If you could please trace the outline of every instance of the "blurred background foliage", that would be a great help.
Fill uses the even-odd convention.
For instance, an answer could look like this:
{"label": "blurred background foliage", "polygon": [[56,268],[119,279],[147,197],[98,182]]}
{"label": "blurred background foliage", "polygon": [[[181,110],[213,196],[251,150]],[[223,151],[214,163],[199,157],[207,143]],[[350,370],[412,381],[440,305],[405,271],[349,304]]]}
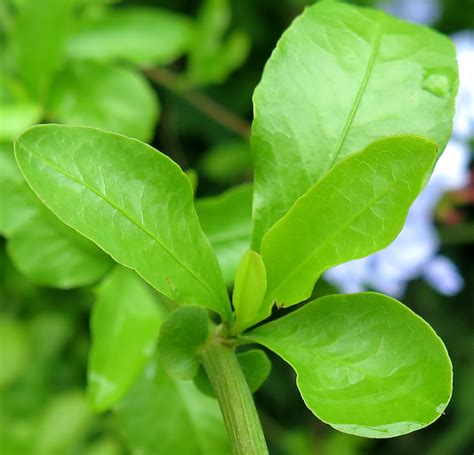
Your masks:
{"label": "blurred background foliage", "polygon": [[[97,126],[141,138],[170,156],[192,175],[197,185],[197,197],[217,195],[235,184],[251,181],[252,175],[248,137],[252,114],[252,93],[261,76],[263,67],[282,32],[311,0],[195,0],[147,0],[137,1],[89,0],[0,0],[0,140],[5,148],[11,147],[11,140],[25,128],[40,121]],[[0,209],[0,339],[0,452],[5,455],[45,455],[64,454],[119,455],[133,452],[113,413],[93,414],[85,394],[88,349],[90,345],[89,319],[96,284],[109,266],[102,266],[80,283],[54,283],[47,274],[48,264],[40,257],[32,267],[36,244],[32,239],[25,252],[14,244],[15,230],[5,222],[9,215],[6,206]],[[465,286],[456,295],[442,296],[421,279],[410,280],[402,300],[431,324],[446,344],[454,365],[455,382],[453,398],[445,416],[426,429],[392,440],[369,440],[342,434],[319,422],[304,405],[294,385],[294,372],[274,355],[272,373],[256,395],[271,454],[294,455],[406,454],[454,455],[472,453],[474,420],[474,311],[474,236],[473,177],[466,187],[444,195],[432,218],[441,239],[440,252],[456,264]],[[403,16],[408,3],[439,31],[449,34],[467,30],[474,34],[474,0],[386,1],[357,0],[358,4],[386,8]],[[144,46],[129,23],[146,30],[149,40]],[[333,286],[321,282],[314,294],[333,292]],[[161,27],[157,32],[152,13],[146,7],[157,11]],[[474,60],[468,70],[474,82]],[[8,164],[5,158],[0,163],[4,172]],[[472,154],[472,136],[467,141]],[[4,203],[3,187],[0,202]]]}

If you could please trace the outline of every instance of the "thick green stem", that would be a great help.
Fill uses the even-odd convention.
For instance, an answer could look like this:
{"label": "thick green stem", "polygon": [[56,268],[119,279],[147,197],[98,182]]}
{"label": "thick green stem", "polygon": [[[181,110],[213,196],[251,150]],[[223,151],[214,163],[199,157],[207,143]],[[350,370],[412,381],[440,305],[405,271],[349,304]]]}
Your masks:
{"label": "thick green stem", "polygon": [[216,394],[230,439],[233,455],[264,455],[268,452],[259,417],[250,391],[236,356],[234,348],[221,343],[217,337],[208,342],[202,353],[202,361],[212,386]]}

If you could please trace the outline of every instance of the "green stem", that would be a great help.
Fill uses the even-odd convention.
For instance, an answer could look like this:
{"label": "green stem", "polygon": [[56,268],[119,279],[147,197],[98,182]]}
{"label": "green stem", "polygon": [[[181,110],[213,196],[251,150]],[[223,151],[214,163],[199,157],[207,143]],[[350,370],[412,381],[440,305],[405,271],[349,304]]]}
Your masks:
{"label": "green stem", "polygon": [[267,455],[268,451],[260,421],[252,396],[238,361],[233,346],[224,345],[225,341],[212,337],[202,352],[203,364],[216,395],[222,412],[234,455]]}

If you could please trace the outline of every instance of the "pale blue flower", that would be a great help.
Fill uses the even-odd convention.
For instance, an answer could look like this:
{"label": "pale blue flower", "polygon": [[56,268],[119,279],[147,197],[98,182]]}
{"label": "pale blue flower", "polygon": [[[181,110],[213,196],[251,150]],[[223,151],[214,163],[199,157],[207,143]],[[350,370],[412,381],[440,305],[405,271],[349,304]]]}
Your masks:
{"label": "pale blue flower", "polygon": [[385,0],[380,3],[381,7],[391,14],[412,22],[429,25],[433,24],[440,18],[441,12],[440,0]]}
{"label": "pale blue flower", "polygon": [[455,42],[458,63],[460,82],[458,94],[456,102],[456,114],[454,122],[454,127],[453,136],[459,139],[468,140],[474,136],[474,32],[466,30],[452,35],[451,39]]}

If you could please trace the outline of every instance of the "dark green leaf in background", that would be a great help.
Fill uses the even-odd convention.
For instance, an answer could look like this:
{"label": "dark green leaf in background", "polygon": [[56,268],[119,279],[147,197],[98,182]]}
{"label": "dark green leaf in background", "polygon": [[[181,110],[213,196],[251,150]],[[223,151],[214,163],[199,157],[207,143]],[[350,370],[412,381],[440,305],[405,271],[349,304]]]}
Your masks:
{"label": "dark green leaf in background", "polygon": [[250,151],[250,147],[248,141],[233,140],[220,143],[206,151],[198,165],[199,173],[212,181],[223,184],[236,183],[241,181],[250,176],[252,172],[252,163]]}
{"label": "dark green leaf in background", "polygon": [[89,356],[88,375],[88,395],[94,409],[98,411],[104,411],[124,396],[142,371],[143,367],[147,364],[154,352],[160,326],[162,319],[156,300],[147,284],[133,271],[117,266],[102,282],[97,291],[97,299],[94,305],[91,318],[92,346]]}
{"label": "dark green leaf in background", "polygon": [[446,37],[432,30],[390,17],[381,11],[362,8],[340,2],[323,2],[307,8],[284,33],[265,68],[261,82],[256,89],[253,97],[255,117],[252,128],[252,151],[255,163],[254,227],[253,246],[257,251],[264,233],[287,212],[294,202],[342,158],[365,147],[376,139],[395,134],[415,134],[429,138],[438,144],[441,154],[451,133],[454,102],[457,90],[457,65],[453,43]]}
{"label": "dark green leaf in background", "polygon": [[182,55],[190,46],[193,27],[192,22],[185,16],[157,8],[129,7],[109,11],[103,16],[93,20],[85,25],[68,43],[68,54],[76,58],[90,58],[103,61],[125,61],[145,67],[157,64],[168,64]]}
{"label": "dark green leaf in background", "polygon": [[180,307],[169,315],[163,324],[160,331],[158,348],[160,364],[169,376],[176,379],[191,379],[197,374],[200,363],[199,351],[205,343],[208,337],[209,331],[209,318],[206,309],[199,307],[191,307]]}
{"label": "dark green leaf in background", "polygon": [[42,125],[30,129],[20,137],[16,144],[16,154],[20,167],[28,182],[44,203],[64,222],[95,242],[119,263],[134,269],[162,294],[180,304],[207,306],[226,318],[230,318],[230,305],[219,267],[211,248],[201,229],[193,204],[193,193],[188,178],[175,163],[155,149],[139,141],[115,134],[89,128],[52,125]]}
{"label": "dark green leaf in background", "polygon": [[211,244],[218,259],[225,281],[228,286],[232,285],[238,265],[243,255],[248,249],[250,245],[251,229],[252,186],[248,183],[229,190],[217,196],[198,199],[196,203],[196,210],[202,227]]}
{"label": "dark green leaf in background", "polygon": [[249,53],[251,44],[248,35],[242,30],[228,30],[230,23],[232,12],[229,0],[204,0],[198,16],[194,31],[189,57],[188,77],[193,84],[201,84],[217,83],[225,81],[229,74],[242,65]]}
{"label": "dark green leaf in background", "polygon": [[40,101],[44,101],[54,73],[60,64],[72,22],[72,16],[75,0],[23,0],[20,5],[14,35],[19,73],[23,82],[28,89],[31,95]]}
{"label": "dark green leaf in background", "polygon": [[450,400],[452,387],[452,366],[443,342],[426,322],[398,301],[384,295],[372,293],[363,293],[348,295],[334,295],[323,297],[282,318],[259,327],[248,335],[249,339],[262,344],[279,355],[293,367],[297,374],[297,385],[306,404],[318,418],[340,431],[365,437],[384,438],[405,434],[427,426],[440,416]]}
{"label": "dark green leaf in background", "polygon": [[90,61],[71,61],[63,68],[55,78],[48,103],[48,116],[51,120],[70,125],[95,127],[129,136],[147,142],[152,139],[159,113],[159,104],[156,96],[146,79],[139,73],[133,70]]}
{"label": "dark green leaf in background", "polygon": [[21,374],[27,366],[30,354],[27,329],[24,323],[16,318],[4,314],[0,314],[0,362],[1,366],[0,373],[0,391],[9,385]]}
{"label": "dark green leaf in background", "polygon": [[201,393],[191,381],[173,381],[158,365],[158,361],[149,364],[140,380],[123,400],[117,405],[116,409],[120,428],[131,448],[138,453],[158,455],[168,455],[172,454],[187,455],[230,455],[230,448],[222,416],[217,401]]}
{"label": "dark green leaf in background", "polygon": [[[270,374],[272,365],[270,360],[266,353],[260,349],[252,349],[245,351],[236,353],[237,358],[250,390],[252,393],[257,391],[263,384]],[[207,395],[215,398],[215,394],[204,368],[201,365],[196,376],[195,376],[193,380],[198,389]]]}

